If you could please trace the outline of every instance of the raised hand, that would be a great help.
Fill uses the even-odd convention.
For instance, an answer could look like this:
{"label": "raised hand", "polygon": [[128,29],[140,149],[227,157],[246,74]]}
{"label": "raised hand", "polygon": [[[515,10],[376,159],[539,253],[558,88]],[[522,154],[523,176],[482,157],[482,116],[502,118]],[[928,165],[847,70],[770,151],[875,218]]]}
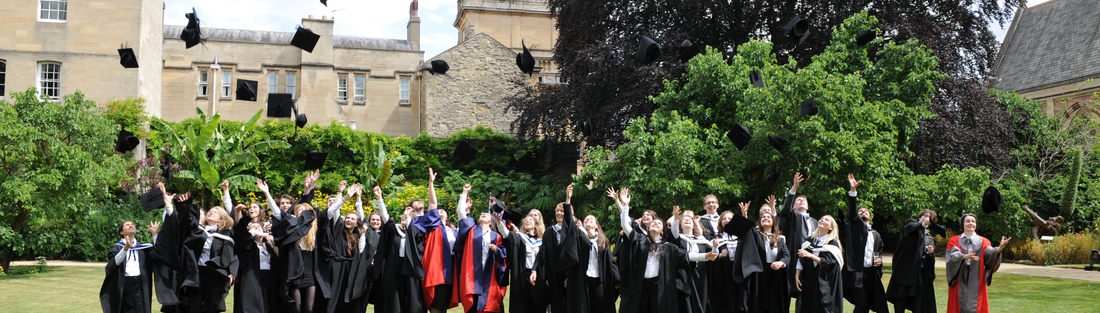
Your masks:
{"label": "raised hand", "polygon": [[1006,237],[1002,236],[1001,242],[999,246],[998,244],[998,250],[1003,247],[1007,247],[1005,246],[1010,242],[1011,238],[1012,237]]}
{"label": "raised hand", "polygon": [[850,191],[855,192],[857,188],[861,183],[862,182],[855,179],[853,174],[848,174],[848,180],[850,187]]}
{"label": "raised hand", "polygon": [[151,221],[147,227],[147,228],[153,236],[155,236],[159,233],[160,222],[155,221]]}
{"label": "raised hand", "polygon": [[189,191],[181,195],[179,195],[179,201],[181,202],[185,202],[190,198],[191,192]]}
{"label": "raised hand", "polygon": [[751,204],[751,200],[750,202],[742,202],[738,203],[740,209],[742,214],[742,217],[747,217],[748,208],[749,208]]}
{"label": "raised hand", "polygon": [[343,181],[341,181],[338,186],[338,195],[343,195],[345,190],[347,187],[347,181],[345,180]]}
{"label": "raised hand", "polygon": [[628,188],[625,187],[620,190],[620,198],[624,206],[629,206],[629,203],[631,199]]}
{"label": "raised hand", "polygon": [[472,185],[468,183],[466,183],[465,185],[464,183],[462,190],[462,194],[468,194],[468,192],[472,189]]}
{"label": "raised hand", "polygon": [[766,200],[766,202],[773,213],[775,212],[776,208],[777,200],[775,196],[776,195],[769,195],[769,196]]}
{"label": "raised hand", "polygon": [[681,215],[681,210],[679,206],[674,206],[673,209],[672,214],[674,218],[682,216]]}
{"label": "raised hand", "polygon": [[165,189],[164,185],[161,181],[161,183],[157,183],[156,188],[158,188],[162,194],[163,200],[164,201],[166,205],[171,205],[172,201],[173,195],[168,194]]}
{"label": "raised hand", "polygon": [[565,203],[570,203],[571,198],[573,193],[573,187],[571,184],[567,186],[566,191],[566,199]]}
{"label": "raised hand", "polygon": [[228,180],[223,180],[223,181],[220,186],[224,192],[228,192],[229,187],[229,183]]}
{"label": "raised hand", "polygon": [[800,185],[804,180],[804,178],[800,172],[796,172],[793,179],[793,185],[792,190],[797,190],[800,186]]}
{"label": "raised hand", "polygon": [[269,188],[267,184],[262,180],[258,179],[256,183],[257,188],[262,191],[265,195],[269,195]]}
{"label": "raised hand", "polygon": [[382,201],[383,199],[382,192],[379,186],[375,186],[373,189],[374,195],[375,195],[377,200]]}
{"label": "raised hand", "polygon": [[434,181],[436,177],[437,173],[436,174],[432,168],[429,168],[429,182],[434,182]]}

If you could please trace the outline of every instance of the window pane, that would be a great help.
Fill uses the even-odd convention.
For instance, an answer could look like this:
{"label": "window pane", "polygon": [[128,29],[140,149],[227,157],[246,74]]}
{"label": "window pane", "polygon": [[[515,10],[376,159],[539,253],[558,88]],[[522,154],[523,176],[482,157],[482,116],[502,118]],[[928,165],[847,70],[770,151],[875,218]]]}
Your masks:
{"label": "window pane", "polygon": [[66,20],[67,18],[67,12],[63,11],[61,12],[59,12],[59,20]]}
{"label": "window pane", "polygon": [[401,78],[400,85],[400,99],[409,99],[409,82],[410,84],[409,78]]}
{"label": "window pane", "polygon": [[268,88],[269,94],[272,93],[277,93],[278,89],[278,74],[274,72],[270,72],[272,73],[269,73],[269,84]]}
{"label": "window pane", "polygon": [[356,76],[355,93],[355,101],[365,101],[365,78],[362,76]]}
{"label": "window pane", "polygon": [[346,101],[347,99],[347,77],[345,76],[338,76],[338,100],[341,101]]}
{"label": "window pane", "polygon": [[288,73],[287,76],[287,91],[285,91],[293,97],[291,98],[294,98],[295,92],[296,74],[292,73]]}

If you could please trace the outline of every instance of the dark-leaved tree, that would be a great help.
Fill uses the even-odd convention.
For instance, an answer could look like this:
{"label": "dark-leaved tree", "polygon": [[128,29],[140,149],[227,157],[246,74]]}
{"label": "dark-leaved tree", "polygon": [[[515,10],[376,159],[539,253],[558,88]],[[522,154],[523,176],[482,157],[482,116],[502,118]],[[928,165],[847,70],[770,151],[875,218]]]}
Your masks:
{"label": "dark-leaved tree", "polygon": [[[1012,126],[1006,113],[986,90],[983,81],[993,64],[999,45],[989,28],[991,22],[1005,23],[1010,20],[1020,0],[850,0],[836,1],[738,0],[618,0],[600,1],[578,0],[549,0],[550,11],[556,16],[559,35],[554,50],[554,59],[568,84],[531,87],[508,100],[510,110],[518,111],[519,117],[513,124],[513,131],[524,139],[544,139],[548,141],[578,141],[581,135],[577,125],[587,120],[595,131],[585,138],[588,144],[614,147],[624,141],[623,132],[632,118],[648,116],[656,109],[648,97],[661,92],[663,80],[679,78],[686,70],[677,55],[678,48],[685,39],[701,46],[710,46],[727,51],[752,39],[772,41],[772,51],[781,65],[793,61],[799,67],[810,63],[810,58],[822,52],[832,40],[831,29],[850,16],[865,10],[879,18],[880,36],[895,43],[917,38],[939,59],[939,71],[949,76],[936,84],[937,90],[928,106],[935,118],[923,121],[916,132],[900,138],[915,154],[907,163],[919,173],[931,173],[945,165],[960,167],[986,166],[996,174],[1006,168],[1010,160],[1006,146],[1014,144]],[[636,63],[633,58],[641,35],[653,38],[662,46],[662,54],[657,61],[647,65]],[[810,36],[800,44],[786,37],[783,26],[796,15],[810,21]]]}

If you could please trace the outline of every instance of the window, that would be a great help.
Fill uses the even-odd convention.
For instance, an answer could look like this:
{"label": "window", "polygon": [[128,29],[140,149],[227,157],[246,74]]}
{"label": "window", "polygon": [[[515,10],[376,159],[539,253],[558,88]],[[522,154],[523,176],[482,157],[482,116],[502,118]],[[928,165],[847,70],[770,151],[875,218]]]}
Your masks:
{"label": "window", "polygon": [[40,93],[56,101],[60,101],[61,79],[61,63],[52,63],[42,62],[39,63],[38,84]]}
{"label": "window", "polygon": [[295,92],[296,74],[294,73],[287,73],[286,89],[286,93],[290,94],[292,99],[296,98],[295,97]]}
{"label": "window", "polygon": [[208,94],[208,73],[206,69],[199,69],[199,92],[198,96],[202,97],[206,97]]}
{"label": "window", "polygon": [[340,102],[347,102],[347,76],[343,75],[338,75],[338,96],[337,100]]}
{"label": "window", "polygon": [[401,77],[400,82],[400,100],[399,105],[410,105],[410,79],[407,77]]}
{"label": "window", "polygon": [[40,0],[40,12],[38,20],[40,21],[63,22],[67,21],[67,0]]}
{"label": "window", "polygon": [[268,82],[268,88],[269,94],[276,93],[277,93],[278,89],[278,73],[276,72],[271,72],[269,73]]}
{"label": "window", "polygon": [[355,94],[354,101],[357,103],[365,103],[365,77],[361,75],[357,75],[355,78],[355,88],[354,90]]}
{"label": "window", "polygon": [[229,98],[233,95],[231,94],[232,84],[232,76],[231,71],[227,70],[223,70],[222,75],[222,83],[221,87],[222,91],[222,98]]}
{"label": "window", "polygon": [[0,100],[1,100],[5,99],[6,91],[5,93],[6,71],[6,62],[2,60],[0,60]]}

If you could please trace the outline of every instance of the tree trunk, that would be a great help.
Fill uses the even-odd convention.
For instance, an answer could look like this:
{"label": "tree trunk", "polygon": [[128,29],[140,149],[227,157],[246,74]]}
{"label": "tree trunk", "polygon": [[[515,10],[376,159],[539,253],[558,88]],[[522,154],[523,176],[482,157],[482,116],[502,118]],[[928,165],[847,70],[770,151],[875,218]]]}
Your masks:
{"label": "tree trunk", "polygon": [[[5,274],[10,274],[10,264],[15,256],[14,247],[10,246],[0,247],[0,267],[2,267]],[[14,220],[11,227],[14,234],[19,235],[23,226],[28,218],[28,213],[26,209],[22,208],[21,202],[17,202],[15,206],[19,212],[19,213]]]}

